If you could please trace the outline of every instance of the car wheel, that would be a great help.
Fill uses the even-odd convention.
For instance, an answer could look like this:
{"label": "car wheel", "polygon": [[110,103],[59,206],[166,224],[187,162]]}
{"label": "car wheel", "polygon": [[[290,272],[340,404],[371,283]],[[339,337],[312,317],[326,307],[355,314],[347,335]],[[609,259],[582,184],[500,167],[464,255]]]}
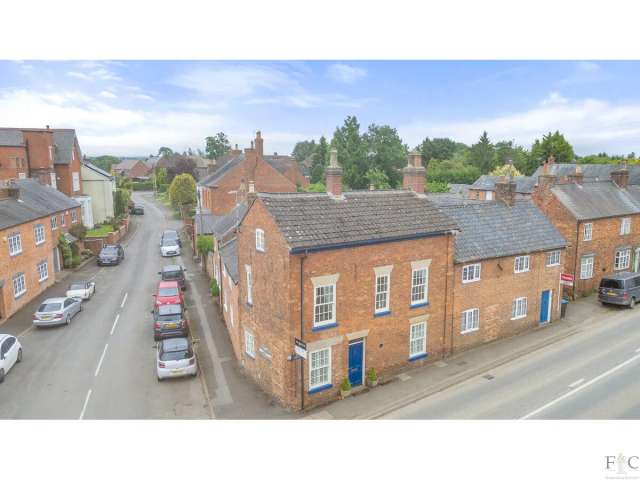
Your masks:
{"label": "car wheel", "polygon": [[66,323],[68,326],[71,322],[71,316],[69,315],[67,315],[66,319]]}
{"label": "car wheel", "polygon": [[22,360],[22,350],[21,348],[18,350],[17,361],[15,362],[20,363]]}
{"label": "car wheel", "polygon": [[635,307],[636,302],[635,298],[632,297],[629,304],[629,308],[632,309]]}
{"label": "car wheel", "polygon": [[162,378],[159,376],[157,376],[157,381],[160,382],[162,381]]}
{"label": "car wheel", "polygon": [[156,342],[160,341],[160,337],[156,335],[154,335],[154,341]]}
{"label": "car wheel", "polygon": [[83,308],[83,306],[81,302],[79,308],[78,314],[80,312],[82,312]]}
{"label": "car wheel", "polygon": [[3,383],[5,375],[4,369],[0,369],[0,384]]}

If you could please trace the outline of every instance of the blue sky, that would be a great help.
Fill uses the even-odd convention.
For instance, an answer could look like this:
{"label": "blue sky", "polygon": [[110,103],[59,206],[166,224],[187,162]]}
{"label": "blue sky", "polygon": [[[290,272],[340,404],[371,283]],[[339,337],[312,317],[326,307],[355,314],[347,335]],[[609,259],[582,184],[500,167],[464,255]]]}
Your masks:
{"label": "blue sky", "polygon": [[425,137],[448,137],[472,144],[485,129],[493,141],[509,139],[527,147],[548,130],[561,130],[579,154],[640,152],[640,91],[637,87],[640,70],[639,62],[589,61],[365,61],[253,62],[209,61],[24,61],[1,61],[0,66],[0,126],[76,128],[85,154],[149,155],[163,145],[178,150],[203,148],[204,137],[222,131],[242,147],[247,146],[256,130],[262,130],[267,152],[289,153],[297,141],[331,134],[347,115],[356,115],[363,130],[371,123],[392,125],[412,148]]}

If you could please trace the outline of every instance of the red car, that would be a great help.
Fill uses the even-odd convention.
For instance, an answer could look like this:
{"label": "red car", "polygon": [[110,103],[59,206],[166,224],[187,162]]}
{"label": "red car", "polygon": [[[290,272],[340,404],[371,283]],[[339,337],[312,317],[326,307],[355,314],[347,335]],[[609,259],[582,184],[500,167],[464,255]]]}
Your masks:
{"label": "red car", "polygon": [[162,305],[177,304],[183,305],[184,299],[182,292],[177,281],[161,281],[158,286],[157,292],[153,295],[155,298],[155,306],[156,308]]}

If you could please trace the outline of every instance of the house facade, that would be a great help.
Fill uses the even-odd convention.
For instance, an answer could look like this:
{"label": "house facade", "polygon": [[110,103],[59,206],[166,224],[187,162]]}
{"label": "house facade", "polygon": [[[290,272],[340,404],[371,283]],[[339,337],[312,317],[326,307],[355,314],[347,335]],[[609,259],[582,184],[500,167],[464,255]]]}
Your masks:
{"label": "house facade", "polygon": [[573,285],[567,290],[573,297],[587,295],[597,288],[603,276],[617,272],[638,270],[640,265],[640,187],[629,184],[629,172],[625,167],[611,172],[610,180],[606,181],[585,182],[581,170],[574,167],[574,173],[568,175],[568,183],[558,184],[558,177],[549,173],[550,169],[538,176],[538,185],[533,197],[539,207],[562,234],[568,243],[564,272],[573,275]]}
{"label": "house facade", "polygon": [[92,215],[91,224],[100,224],[115,216],[114,209],[114,193],[116,189],[116,180],[113,176],[89,162],[83,162],[81,169],[81,181],[83,191],[92,198],[91,207],[91,211]]}
{"label": "house facade", "polygon": [[61,234],[67,234],[70,228],[81,221],[80,204],[54,189],[31,179],[24,179],[1,184],[0,189],[0,265],[0,320],[9,317],[54,283],[56,272],[61,269],[62,258],[58,248],[58,239]]}

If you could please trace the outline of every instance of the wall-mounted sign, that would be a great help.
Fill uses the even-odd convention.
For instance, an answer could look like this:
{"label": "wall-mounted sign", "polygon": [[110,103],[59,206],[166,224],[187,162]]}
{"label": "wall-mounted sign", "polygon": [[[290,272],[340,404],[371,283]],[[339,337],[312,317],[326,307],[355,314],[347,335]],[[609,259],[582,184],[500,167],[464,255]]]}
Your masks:
{"label": "wall-mounted sign", "polygon": [[307,358],[307,346],[305,342],[295,337],[295,341],[294,350],[296,354],[297,355],[305,359]]}
{"label": "wall-mounted sign", "polygon": [[570,274],[563,273],[561,274],[560,283],[563,285],[569,286],[573,286],[574,280],[574,275]]}

